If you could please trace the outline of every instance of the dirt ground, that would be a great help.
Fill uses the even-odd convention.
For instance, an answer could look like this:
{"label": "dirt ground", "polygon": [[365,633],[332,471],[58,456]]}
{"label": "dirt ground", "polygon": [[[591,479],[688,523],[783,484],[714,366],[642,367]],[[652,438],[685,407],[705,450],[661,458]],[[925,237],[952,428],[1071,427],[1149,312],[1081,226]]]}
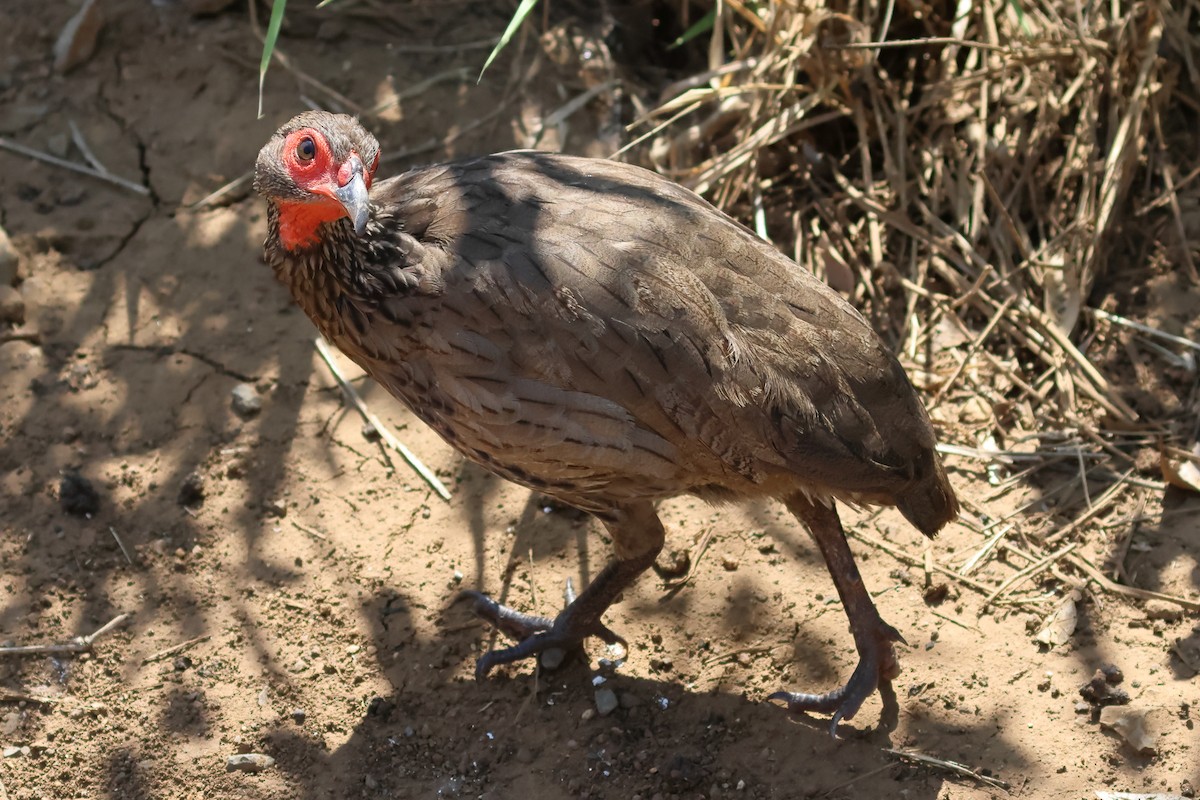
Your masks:
{"label": "dirt ground", "polygon": [[[453,599],[461,588],[481,588],[521,608],[555,611],[569,577],[582,586],[610,554],[597,525],[471,466],[374,385],[355,379],[369,404],[453,489],[448,503],[366,435],[313,347],[313,330],[259,260],[265,209],[244,185],[197,210],[190,205],[247,171],[268,134],[321,91],[278,66],[268,75],[263,119],[254,118],[257,48],[242,10],[194,18],[179,3],[113,0],[96,54],[64,77],[51,70],[52,41],[74,9],[68,3],[0,6],[0,135],[43,150],[64,152],[73,121],[106,168],[151,190],[147,197],[0,150],[0,221],[18,252],[25,324],[0,328],[0,634],[5,645],[64,644],[128,613],[87,652],[0,656],[0,798],[569,798],[1092,798],[1096,789],[1186,795],[1200,785],[1198,616],[1102,593],[1085,594],[1071,641],[1049,650],[1033,639],[1064,591],[1053,578],[1031,582],[1044,601],[981,611],[985,595],[910,565],[858,539],[851,543],[885,617],[907,637],[894,704],[873,698],[834,741],[823,718],[797,718],[764,699],[779,688],[825,691],[848,677],[856,661],[845,619],[817,551],[781,506],[714,509],[688,497],[663,505],[670,549],[690,552],[691,580],[677,589],[648,574],[608,616],[631,643],[626,662],[602,672],[598,644],[591,664],[538,675],[528,662],[474,682],[473,660],[497,639]],[[507,54],[479,87],[472,78],[487,48],[421,51],[421,45],[488,39],[505,27],[507,7],[451,1],[403,5],[386,28],[357,16],[297,12],[282,47],[308,75],[366,106],[397,100],[373,126],[388,153],[452,136],[453,142],[385,167],[528,144],[528,123],[566,102],[554,61]],[[1125,566],[1139,586],[1195,599],[1200,588],[1196,501],[1170,495],[1145,511],[1169,513],[1135,531]],[[1105,664],[1121,668],[1134,708],[1156,708],[1157,754],[1140,755],[1100,724],[1077,690]],[[948,459],[956,489],[994,519],[1039,499],[1036,485],[998,492],[975,461]],[[923,557],[927,545],[897,515],[845,513],[861,535]],[[958,569],[984,542],[975,528],[956,522],[930,548],[936,563]],[[64,510],[59,482],[72,469],[94,484],[100,505],[87,517]],[[604,155],[602,118],[541,141],[541,145]],[[930,754],[1007,783],[1007,789],[886,753],[887,748]],[[1102,566],[1127,531],[1091,528],[1080,550]],[[233,411],[230,392],[241,382],[256,386],[263,408],[251,417]],[[227,771],[228,757],[264,753],[276,762],[260,772]],[[989,589],[1016,572],[999,558],[972,574]],[[510,75],[540,62],[521,95],[501,101]],[[402,90],[461,67],[472,73],[405,96]],[[613,690],[618,708],[597,713],[597,691]],[[1190,295],[1176,313],[1194,321],[1200,306]]]}

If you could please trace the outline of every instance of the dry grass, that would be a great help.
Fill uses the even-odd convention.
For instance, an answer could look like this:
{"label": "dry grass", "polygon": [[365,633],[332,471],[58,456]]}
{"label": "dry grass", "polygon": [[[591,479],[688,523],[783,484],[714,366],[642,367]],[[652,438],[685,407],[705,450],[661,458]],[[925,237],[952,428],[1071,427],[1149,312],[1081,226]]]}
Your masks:
{"label": "dry grass", "polygon": [[[1110,525],[1125,492],[1162,495],[1155,450],[1189,445],[1196,435],[1195,325],[1160,333],[1130,301],[1130,289],[1155,277],[1177,281],[1182,291],[1196,289],[1197,273],[1190,238],[1200,226],[1200,152],[1194,134],[1200,121],[1199,3],[1127,2],[1087,3],[1009,0],[936,7],[874,2],[843,4],[723,0],[708,40],[709,71],[670,86],[631,130],[653,166],[740,217],[856,301],[891,338],[930,405],[951,456],[983,462],[998,495],[1050,466],[1075,472],[1061,487],[1070,496],[1059,506]],[[1032,534],[1018,533],[1030,564],[1045,569],[1063,520],[1037,514]],[[1179,402],[1138,407],[1136,395],[1146,389],[1180,396]],[[1098,482],[1103,508],[1094,507],[1089,481]],[[979,532],[992,536],[1004,520],[991,520]],[[974,519],[987,519],[985,497]],[[1140,330],[1120,315],[1142,319]]]}

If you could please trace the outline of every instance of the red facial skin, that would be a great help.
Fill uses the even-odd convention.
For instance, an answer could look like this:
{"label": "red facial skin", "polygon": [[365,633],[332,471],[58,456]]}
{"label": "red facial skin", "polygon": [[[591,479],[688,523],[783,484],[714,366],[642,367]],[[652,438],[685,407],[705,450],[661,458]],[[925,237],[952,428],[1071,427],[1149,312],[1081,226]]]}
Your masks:
{"label": "red facial skin", "polygon": [[[289,135],[284,142],[283,153],[284,166],[298,187],[319,197],[310,201],[279,201],[279,219],[280,241],[288,250],[296,250],[317,243],[317,228],[323,223],[336,220],[348,214],[333,192],[349,179],[348,170],[335,162],[326,137],[317,130],[303,129]],[[312,139],[316,149],[315,157],[307,161],[300,159],[297,148],[305,138]],[[370,187],[374,170],[379,158],[364,174],[364,182]]]}

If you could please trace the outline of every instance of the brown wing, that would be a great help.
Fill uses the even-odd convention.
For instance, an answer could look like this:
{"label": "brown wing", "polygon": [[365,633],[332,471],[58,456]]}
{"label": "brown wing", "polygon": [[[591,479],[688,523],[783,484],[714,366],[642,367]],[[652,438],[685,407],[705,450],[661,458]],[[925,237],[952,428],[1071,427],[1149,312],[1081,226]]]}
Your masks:
{"label": "brown wing", "polygon": [[619,491],[777,493],[782,482],[802,483],[814,491],[889,504],[916,483],[943,484],[929,421],[899,365],[859,314],[823,283],[690,192],[650,172],[629,165],[541,153],[515,152],[416,171],[378,184],[372,194],[380,216],[402,221],[405,235],[372,246],[376,269],[402,268],[428,292],[395,293],[382,301],[394,326],[374,326],[373,339],[403,336],[410,346],[406,370],[420,374],[418,384],[436,389],[456,438],[528,473],[554,471],[591,480],[592,490]]}

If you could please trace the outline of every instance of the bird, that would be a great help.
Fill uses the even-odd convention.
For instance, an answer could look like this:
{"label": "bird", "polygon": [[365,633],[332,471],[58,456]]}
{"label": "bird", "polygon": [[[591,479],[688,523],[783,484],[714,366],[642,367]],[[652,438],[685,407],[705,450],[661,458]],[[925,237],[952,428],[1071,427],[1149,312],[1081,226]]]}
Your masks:
{"label": "bird", "polygon": [[551,668],[593,636],[612,645],[626,642],[602,620],[606,611],[655,561],[665,542],[657,502],[686,493],[717,504],[760,499],[780,500],[808,531],[823,557],[848,617],[859,661],[847,683],[822,694],[782,691],[769,695],[795,713],[831,714],[831,733],[900,673],[895,647],[904,638],[883,620],[861,578],[838,514],[838,506],[892,506],[930,538],[957,515],[958,501],[937,453],[932,422],[900,363],[863,316],[824,282],[693,192],[649,170],[616,161],[521,149],[424,166],[376,181],[381,149],[376,138],[351,116],[309,110],[281,126],[256,157],[254,185],[268,206],[264,260],[322,334],[465,457],[492,472],[593,515],[612,538],[613,558],[555,617],[523,613],[468,589],[474,612],[515,640],[515,645],[485,652],[475,664],[479,681],[497,666],[535,657]]}

